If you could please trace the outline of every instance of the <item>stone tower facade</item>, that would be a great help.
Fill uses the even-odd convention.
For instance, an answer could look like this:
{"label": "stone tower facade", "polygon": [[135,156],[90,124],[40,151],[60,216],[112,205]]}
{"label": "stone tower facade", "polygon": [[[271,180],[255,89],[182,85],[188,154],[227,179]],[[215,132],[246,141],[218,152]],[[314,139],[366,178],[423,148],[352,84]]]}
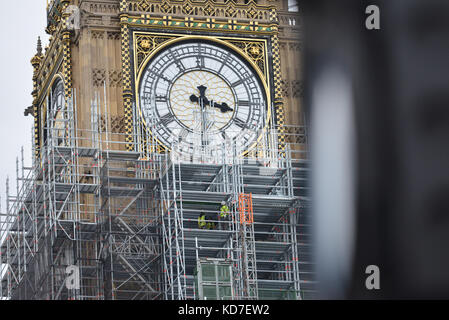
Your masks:
{"label": "stone tower facade", "polygon": [[[262,298],[297,299],[313,297],[314,287],[307,218],[308,194],[307,181],[308,165],[301,102],[302,95],[301,64],[301,19],[297,12],[288,11],[292,1],[257,0],[51,0],[47,7],[49,43],[44,49],[39,39],[36,54],[31,61],[34,68],[33,105],[24,112],[35,119],[35,161],[8,211],[7,237],[0,247],[0,261],[8,270],[0,281],[0,296],[15,299],[112,299],[206,299],[210,298],[255,299]],[[215,277],[214,289],[210,291],[210,279],[199,279],[200,269],[218,268],[228,276],[224,285]],[[208,227],[202,224],[207,212]]]}
{"label": "stone tower facade", "polygon": [[[33,113],[35,117],[35,145],[37,154],[47,138],[44,128],[48,125],[45,113],[51,104],[50,99],[56,82],[61,81],[63,84],[66,101],[76,93],[76,125],[79,130],[89,129],[91,125],[91,102],[97,94],[102,101],[106,100],[108,118],[100,121],[110,132],[126,135],[127,149],[133,150],[133,106],[138,99],[137,84],[146,58],[152,55],[162,44],[175,38],[196,35],[204,38],[219,39],[226,42],[246,56],[247,59],[261,65],[275,110],[274,118],[281,132],[286,132],[287,138],[281,137],[280,145],[288,138],[289,130],[298,130],[289,127],[289,125],[304,125],[300,98],[302,97],[301,65],[301,20],[297,12],[288,12],[288,0],[179,0],[152,1],[152,0],[54,0],[49,3],[47,32],[51,35],[49,44],[43,52],[40,48],[32,61],[34,69]],[[252,49],[258,47],[263,50]]]}

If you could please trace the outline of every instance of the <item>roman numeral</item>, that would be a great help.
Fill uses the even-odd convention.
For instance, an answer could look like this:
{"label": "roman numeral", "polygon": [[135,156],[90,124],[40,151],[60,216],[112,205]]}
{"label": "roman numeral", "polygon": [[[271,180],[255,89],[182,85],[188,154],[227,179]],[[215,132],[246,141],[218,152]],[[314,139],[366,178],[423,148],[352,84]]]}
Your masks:
{"label": "roman numeral", "polygon": [[238,118],[235,118],[234,123],[239,127],[243,129],[248,127],[247,126],[246,122]]}
{"label": "roman numeral", "polygon": [[170,84],[172,83],[172,81],[166,77],[162,75],[161,74],[161,78]]}
{"label": "roman numeral", "polygon": [[205,60],[203,56],[198,56],[197,59],[197,67],[201,69],[203,69],[205,66]]}
{"label": "roman numeral", "polygon": [[244,77],[242,78],[241,79],[237,81],[230,85],[233,87],[235,87],[241,84],[242,84],[248,80],[254,77],[252,76],[254,75],[251,75],[245,72],[246,73],[239,75]]}
{"label": "roman numeral", "polygon": [[154,79],[155,78],[157,78],[159,74],[159,69],[150,69],[147,71],[149,76]]}
{"label": "roman numeral", "polygon": [[172,122],[174,121],[174,118],[172,114],[170,113],[167,114],[161,117],[159,122],[158,124],[160,125],[167,126]]}
{"label": "roman numeral", "polygon": [[248,107],[254,103],[249,102],[251,101],[245,100],[239,100],[238,102],[238,106],[247,107]]}
{"label": "roman numeral", "polygon": [[181,72],[185,70],[185,66],[183,64],[177,57],[177,55],[175,55],[175,53],[170,50],[169,51],[169,52],[176,65]]}
{"label": "roman numeral", "polygon": [[241,79],[237,81],[230,85],[233,87],[235,87],[241,85],[243,82],[244,84],[245,79]]}
{"label": "roman numeral", "polygon": [[167,102],[167,97],[165,96],[160,96],[156,95],[156,102]]}
{"label": "roman numeral", "polygon": [[218,73],[219,75],[226,64],[227,64],[231,54],[228,52],[226,55],[226,57],[223,62],[219,70],[218,69]]}

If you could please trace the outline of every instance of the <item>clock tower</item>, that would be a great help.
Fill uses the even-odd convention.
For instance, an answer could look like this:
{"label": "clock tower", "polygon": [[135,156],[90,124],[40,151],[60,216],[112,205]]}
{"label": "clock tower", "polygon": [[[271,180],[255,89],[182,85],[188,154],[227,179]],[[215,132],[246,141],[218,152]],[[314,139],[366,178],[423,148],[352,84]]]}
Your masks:
{"label": "clock tower", "polygon": [[[100,124],[125,142],[119,147],[131,151],[142,149],[142,141],[137,141],[136,130],[143,130],[159,142],[161,150],[170,150],[175,141],[182,140],[181,148],[193,151],[193,144],[217,145],[227,140],[237,140],[242,153],[257,143],[261,131],[268,128],[277,128],[279,151],[283,151],[294,126],[303,124],[301,103],[302,89],[300,58],[300,19],[296,12],[289,11],[292,1],[257,0],[166,0],[162,1],[144,0],[70,0],[52,0],[48,6],[48,23],[47,32],[52,36],[44,54],[40,49],[32,61],[35,70],[34,83],[35,144],[37,153],[46,142],[48,126],[60,126],[59,142],[69,131],[62,118],[74,118],[77,135],[91,128],[91,105],[95,97],[107,105],[106,113],[101,116]],[[72,99],[77,104],[73,115],[60,106],[53,106],[57,94],[64,91],[65,103]],[[201,84],[206,87],[204,105],[189,100],[192,95],[199,95],[198,88]],[[229,110],[216,108],[224,103]]]}
{"label": "clock tower", "polygon": [[308,203],[306,145],[302,108],[301,49],[301,20],[293,0],[50,0],[47,7],[49,43],[43,48],[39,39],[36,54],[33,58],[33,104],[24,114],[34,116],[34,161],[28,179],[23,178],[20,190],[8,212],[10,230],[0,248],[0,267],[7,266],[0,283],[0,296],[15,299],[275,299],[297,299],[313,297],[314,287],[306,207]]}

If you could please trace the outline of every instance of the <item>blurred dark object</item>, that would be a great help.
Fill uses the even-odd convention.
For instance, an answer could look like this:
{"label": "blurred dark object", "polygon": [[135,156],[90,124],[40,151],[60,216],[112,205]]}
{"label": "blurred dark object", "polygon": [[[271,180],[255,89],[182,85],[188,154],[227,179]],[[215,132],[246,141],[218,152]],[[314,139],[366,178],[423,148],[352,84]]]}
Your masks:
{"label": "blurred dark object", "polygon": [[[311,144],[314,176],[312,185],[316,228],[317,262],[323,298],[389,299],[394,298],[449,298],[449,0],[406,0],[362,1],[309,0],[302,2],[305,21],[305,97],[312,130]],[[364,23],[368,15],[364,12],[368,5],[377,5],[380,10],[380,30],[367,30]],[[365,268],[370,265],[377,265],[380,270],[380,290],[367,290]]]}

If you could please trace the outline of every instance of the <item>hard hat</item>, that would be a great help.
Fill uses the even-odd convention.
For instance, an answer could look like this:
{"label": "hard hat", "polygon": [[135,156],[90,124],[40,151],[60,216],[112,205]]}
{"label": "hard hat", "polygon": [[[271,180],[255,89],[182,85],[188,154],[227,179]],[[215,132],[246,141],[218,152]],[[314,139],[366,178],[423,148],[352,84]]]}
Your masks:
{"label": "hard hat", "polygon": [[222,200],[221,205],[225,205],[226,203],[227,202],[223,201]]}

